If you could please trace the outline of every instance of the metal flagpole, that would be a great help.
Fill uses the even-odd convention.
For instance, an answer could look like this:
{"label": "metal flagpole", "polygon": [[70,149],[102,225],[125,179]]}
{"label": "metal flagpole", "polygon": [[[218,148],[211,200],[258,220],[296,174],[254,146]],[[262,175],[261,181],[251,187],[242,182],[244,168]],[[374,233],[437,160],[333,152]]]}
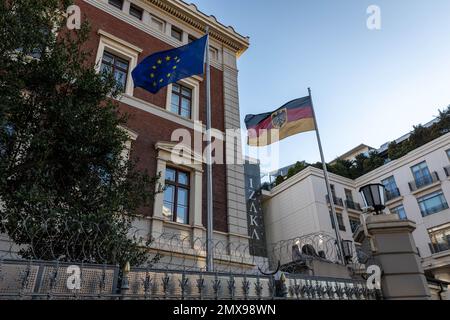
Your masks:
{"label": "metal flagpole", "polygon": [[211,99],[210,76],[210,65],[209,42],[209,26],[206,26],[207,43],[206,48],[206,118],[206,139],[207,137],[206,145],[208,149],[206,161],[207,189],[207,251],[207,271],[213,271],[214,267],[213,236],[213,199],[212,180],[212,176],[211,133]]}
{"label": "metal flagpole", "polygon": [[337,243],[337,246],[341,262],[345,264],[343,253],[344,253],[342,246],[342,241],[338,227],[338,223],[337,216],[335,208],[334,199],[331,188],[328,175],[327,166],[324,157],[317,121],[314,109],[313,102],[311,94],[311,90],[312,89],[308,88],[309,97],[310,97],[313,116],[315,128],[316,135],[320,153],[323,169],[326,186],[332,214]]}

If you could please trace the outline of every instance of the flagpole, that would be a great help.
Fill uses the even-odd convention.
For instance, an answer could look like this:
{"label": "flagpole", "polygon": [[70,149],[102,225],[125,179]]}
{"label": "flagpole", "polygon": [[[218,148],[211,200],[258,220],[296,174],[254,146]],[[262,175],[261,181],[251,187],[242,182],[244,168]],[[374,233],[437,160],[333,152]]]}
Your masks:
{"label": "flagpole", "polygon": [[308,91],[310,99],[314,122],[316,135],[319,149],[322,163],[324,176],[327,190],[328,197],[331,209],[335,232],[336,236],[337,246],[341,262],[345,264],[344,258],[343,254],[342,241],[338,227],[338,223],[337,216],[335,208],[334,199],[331,188],[328,175],[327,166],[324,157],[320,136],[319,130],[313,104],[311,93],[311,89],[308,87]]}
{"label": "flagpole", "polygon": [[207,252],[206,263],[207,271],[213,271],[214,269],[213,235],[213,201],[212,178],[212,172],[211,137],[211,98],[210,75],[210,65],[209,42],[209,26],[206,26],[207,43],[206,48],[206,139],[207,137],[206,144],[208,150],[206,158],[207,191]]}

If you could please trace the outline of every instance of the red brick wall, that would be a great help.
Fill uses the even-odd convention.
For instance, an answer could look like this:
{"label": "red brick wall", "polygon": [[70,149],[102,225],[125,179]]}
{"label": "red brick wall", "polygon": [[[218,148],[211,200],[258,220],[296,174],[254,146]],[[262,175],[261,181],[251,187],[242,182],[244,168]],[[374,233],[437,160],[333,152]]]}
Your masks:
{"label": "red brick wall", "polygon": [[[181,125],[127,105],[120,102],[120,111],[128,114],[129,118],[127,127],[138,133],[138,138],[132,145],[131,157],[138,160],[138,168],[147,170],[151,174],[156,175],[156,157],[155,144],[159,141],[169,141],[173,131]],[[100,29],[143,49],[138,61],[155,52],[172,48],[171,46],[156,38],[82,1],[78,0],[75,2],[80,6],[83,17],[89,20],[91,27],[91,35],[85,46],[92,52],[91,60],[94,64],[99,42],[99,36],[96,32]],[[213,189],[214,199],[214,226],[216,230],[227,232],[226,183],[226,171],[224,165],[214,165],[213,169],[214,185]],[[211,66],[212,118],[213,127],[223,131],[224,127],[223,82],[223,72]],[[134,92],[134,96],[149,102],[161,108],[165,108],[167,90],[165,89],[154,95],[138,87]],[[206,89],[204,80],[200,85],[200,120],[204,121],[206,117],[205,102]],[[203,224],[206,225],[206,190],[203,194]],[[143,208],[142,212],[147,215],[152,215],[152,208]],[[204,187],[206,184],[206,178],[204,174]]]}

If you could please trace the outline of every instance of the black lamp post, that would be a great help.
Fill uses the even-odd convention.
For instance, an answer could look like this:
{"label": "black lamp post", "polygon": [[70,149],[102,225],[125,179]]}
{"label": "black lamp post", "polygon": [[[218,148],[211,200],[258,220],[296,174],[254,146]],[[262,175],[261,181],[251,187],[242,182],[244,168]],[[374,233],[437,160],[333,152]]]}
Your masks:
{"label": "black lamp post", "polygon": [[385,186],[381,184],[369,184],[361,187],[359,191],[363,199],[365,206],[373,208],[373,210],[377,215],[381,214],[385,207]]}

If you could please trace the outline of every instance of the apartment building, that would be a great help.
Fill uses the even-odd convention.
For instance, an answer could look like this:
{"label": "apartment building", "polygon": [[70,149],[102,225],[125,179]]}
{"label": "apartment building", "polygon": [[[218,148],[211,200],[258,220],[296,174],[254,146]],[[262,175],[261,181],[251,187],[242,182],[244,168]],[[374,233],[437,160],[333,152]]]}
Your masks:
{"label": "apartment building", "polygon": [[[450,281],[450,210],[448,204],[450,200],[450,132],[412,151],[399,159],[390,162],[354,180],[330,174],[334,202],[336,207],[339,231],[343,240],[353,240],[352,234],[359,225],[362,212],[362,200],[358,191],[361,186],[372,183],[381,183],[385,185],[387,204],[386,213],[397,214],[402,218],[414,221],[417,227],[413,234],[414,239],[425,270],[429,275],[441,280]],[[308,167],[269,191],[264,191],[263,206],[267,240],[269,244],[313,233],[321,233],[334,235],[334,227],[330,214],[329,201],[322,171],[313,167]]]}

